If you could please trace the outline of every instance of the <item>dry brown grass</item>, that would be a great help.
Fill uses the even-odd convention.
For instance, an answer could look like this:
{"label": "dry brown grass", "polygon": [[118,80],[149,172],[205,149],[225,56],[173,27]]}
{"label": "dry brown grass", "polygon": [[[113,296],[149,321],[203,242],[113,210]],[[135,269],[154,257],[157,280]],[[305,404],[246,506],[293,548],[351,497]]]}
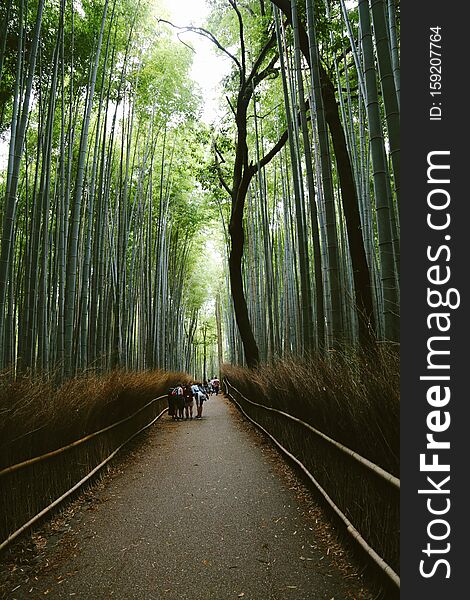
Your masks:
{"label": "dry brown grass", "polygon": [[93,439],[46,460],[3,475],[0,479],[0,542],[79,481],[131,436],[149,422],[166,407],[167,387],[190,380],[185,374],[160,371],[134,372],[116,370],[100,376],[88,372],[54,387],[50,379],[27,375],[14,379],[7,372],[0,377],[0,469],[60,448],[134,414],[156,397],[165,396],[120,425]]}
{"label": "dry brown grass", "polygon": [[[292,359],[284,360],[252,370],[225,365],[222,373],[247,398],[262,405],[276,408],[299,418],[394,474],[399,476],[399,362],[397,352],[391,348],[378,347],[374,353],[362,354],[357,352],[331,353],[326,357],[301,361]],[[252,405],[235,392],[236,398],[248,414],[268,431],[287,449],[302,462],[368,542],[395,570],[399,571],[399,491],[353,459],[294,421]]]}
{"label": "dry brown grass", "polygon": [[375,352],[365,354],[355,351],[341,353],[333,352],[326,356],[308,360],[288,359],[260,366],[255,371],[224,364],[223,373],[235,386],[250,399],[287,412],[307,422],[331,437],[348,446],[395,475],[399,474],[399,356],[395,349],[384,345],[377,347]]}
{"label": "dry brown grass", "polygon": [[180,380],[187,381],[187,376],[181,374],[157,370],[141,372],[133,372],[122,370],[115,370],[103,375],[86,373],[66,381],[58,386],[54,386],[49,378],[27,375],[14,379],[7,373],[0,376],[0,468],[58,448],[111,424],[133,413],[152,399],[166,392],[168,387]]}

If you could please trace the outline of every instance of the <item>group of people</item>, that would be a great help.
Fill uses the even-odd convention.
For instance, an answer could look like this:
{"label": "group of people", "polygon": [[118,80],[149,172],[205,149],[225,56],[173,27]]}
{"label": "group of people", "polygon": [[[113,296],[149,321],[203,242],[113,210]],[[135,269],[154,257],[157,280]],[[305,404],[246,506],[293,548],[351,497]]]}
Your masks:
{"label": "group of people", "polygon": [[214,377],[209,381],[204,381],[204,383],[197,383],[179,384],[173,387],[168,390],[168,413],[175,421],[193,419],[194,403],[196,406],[196,413],[195,418],[198,419],[202,418],[203,403],[207,400],[212,393],[218,395],[220,387],[220,382],[218,378]]}

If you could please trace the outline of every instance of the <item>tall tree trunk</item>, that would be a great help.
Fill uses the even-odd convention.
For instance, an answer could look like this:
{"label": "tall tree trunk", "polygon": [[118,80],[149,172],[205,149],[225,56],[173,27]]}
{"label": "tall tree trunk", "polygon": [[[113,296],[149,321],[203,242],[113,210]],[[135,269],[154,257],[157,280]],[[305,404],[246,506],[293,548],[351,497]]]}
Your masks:
{"label": "tall tree trunk", "polygon": [[242,265],[245,237],[243,225],[243,214],[245,201],[251,177],[247,172],[248,156],[246,122],[247,102],[242,99],[237,110],[237,145],[232,192],[232,210],[229,225],[229,231],[231,242],[231,246],[229,258],[229,268],[231,289],[237,326],[242,340],[247,365],[254,368],[259,362],[259,350],[252,330],[243,286]]}
{"label": "tall tree trunk", "polygon": [[217,338],[217,364],[218,366],[217,373],[220,377],[220,372],[221,366],[224,362],[223,351],[222,323],[222,318],[221,303],[220,292],[217,292],[216,297],[216,316]]}
{"label": "tall tree trunk", "polygon": [[69,227],[69,245],[66,278],[64,319],[65,323],[65,371],[68,376],[72,373],[72,356],[75,315],[77,275],[79,231],[86,155],[87,149],[89,128],[95,87],[108,5],[108,0],[105,0],[94,63],[92,71],[80,141],[80,146],[71,220]]}
{"label": "tall tree trunk", "polygon": [[397,91],[395,84],[390,47],[389,33],[386,16],[386,9],[384,0],[370,0],[375,43],[382,95],[390,147],[390,155],[397,199],[399,206],[400,198],[400,115]]}
{"label": "tall tree trunk", "polygon": [[[12,5],[12,0],[7,0],[4,22],[3,20],[0,35],[0,84],[2,80],[3,71],[3,67],[7,38],[8,27],[10,18],[10,13]],[[0,127],[2,122],[0,117]]]}
{"label": "tall tree trunk", "polygon": [[[333,85],[323,66],[318,60],[319,79],[321,84],[321,96],[325,112],[325,117],[331,136],[336,158],[336,162],[341,185],[341,194],[349,240],[355,286],[356,301],[358,314],[363,316],[362,323],[359,319],[361,341],[368,344],[371,338],[371,334],[375,334],[375,322],[373,314],[373,305],[371,284],[361,231],[361,226],[358,200],[350,158],[348,153],[346,139],[340,116]],[[315,69],[312,60],[312,50],[314,62],[316,45],[312,45],[312,39],[309,46],[309,38],[303,26],[299,21],[299,37],[300,47],[305,58],[311,69]],[[292,19],[290,0],[272,0],[273,4],[280,8],[290,23]],[[309,31],[314,31],[314,17],[312,0],[306,0],[309,18]],[[319,107],[317,104],[317,119]]]}
{"label": "tall tree trunk", "polygon": [[[302,72],[300,43],[298,26],[297,7],[297,1],[292,0],[292,15],[294,34],[295,64],[297,83],[299,98],[303,145],[305,156],[306,173],[311,217],[311,224],[314,255],[315,294],[316,304],[315,302],[317,334],[316,336],[319,349],[323,349],[325,344],[325,328],[324,297],[321,252],[318,218],[317,204],[313,171],[313,164],[311,146],[307,121],[305,96]],[[313,340],[310,339],[309,350],[314,350]]]}
{"label": "tall tree trunk", "polygon": [[[39,0],[29,57],[28,72],[23,100],[21,115],[15,137],[11,141],[14,152],[11,169],[9,165],[10,178],[7,187],[4,208],[1,245],[0,264],[0,368],[7,366],[4,362],[4,347],[10,342],[4,339],[5,310],[8,285],[8,276],[10,269],[10,263],[14,241],[13,235],[16,209],[20,167],[22,157],[32,89],[33,79],[38,51],[44,4],[44,0]],[[20,98],[20,81],[16,80],[15,98]]]}
{"label": "tall tree trunk", "polygon": [[392,236],[390,207],[389,200],[389,189],[387,185],[387,167],[377,91],[369,8],[367,0],[359,0],[359,16],[361,28],[366,84],[366,107],[368,116],[375,196],[382,282],[384,298],[385,337],[392,341],[398,341],[399,332],[398,319],[398,293],[395,268],[394,250]]}

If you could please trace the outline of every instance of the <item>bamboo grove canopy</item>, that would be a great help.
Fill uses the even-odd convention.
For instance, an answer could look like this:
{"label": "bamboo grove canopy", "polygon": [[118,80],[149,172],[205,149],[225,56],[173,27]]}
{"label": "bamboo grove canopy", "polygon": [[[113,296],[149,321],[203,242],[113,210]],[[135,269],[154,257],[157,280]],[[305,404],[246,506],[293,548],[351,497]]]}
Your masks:
{"label": "bamboo grove canopy", "polygon": [[[288,354],[303,355],[345,345],[368,345],[375,339],[397,342],[399,317],[399,7],[394,0],[324,1],[304,0],[212,0],[207,21],[200,26],[173,22],[162,0],[56,0],[5,0],[0,7],[0,187],[1,209],[0,289],[0,367],[57,373],[61,377],[89,368],[104,370],[117,366],[138,369],[157,367],[199,372],[216,369],[223,360],[251,365]],[[205,99],[191,74],[193,36],[207,37],[219,55],[227,57],[230,69],[221,84],[218,119],[209,125],[200,118]]]}

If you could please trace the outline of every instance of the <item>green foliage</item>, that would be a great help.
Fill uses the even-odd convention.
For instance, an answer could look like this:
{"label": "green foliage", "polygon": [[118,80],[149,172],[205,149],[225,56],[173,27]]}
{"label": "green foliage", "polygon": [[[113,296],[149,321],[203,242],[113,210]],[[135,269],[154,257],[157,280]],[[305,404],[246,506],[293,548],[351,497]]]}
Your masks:
{"label": "green foliage", "polygon": [[[240,69],[245,49],[246,77],[274,30],[272,2],[249,0],[236,2],[239,15],[228,0],[210,0],[211,11],[206,27],[236,60],[231,60],[231,72],[223,83],[223,114],[211,128],[199,121],[203,99],[190,74],[193,53],[160,18],[168,18],[164,0],[91,0],[52,0],[46,1],[18,188],[10,297],[19,299],[10,312],[19,322],[30,292],[26,279],[31,272],[36,279],[41,276],[31,257],[47,255],[47,307],[59,311],[57,296],[62,209],[67,210],[65,224],[72,213],[80,160],[84,170],[79,253],[89,244],[103,252],[89,273],[92,278],[100,260],[109,282],[105,298],[130,294],[144,260],[159,262],[153,271],[150,265],[140,279],[149,285],[149,297],[161,284],[181,310],[182,320],[203,307],[215,289],[196,285],[210,262],[206,245],[214,230],[223,255],[230,251],[228,233],[232,207],[230,198],[237,145],[237,130],[234,113],[240,88]],[[305,143],[297,123],[294,143],[299,166],[293,168],[287,152],[278,155],[251,181],[249,218],[245,213],[246,239],[250,254],[244,258],[245,279],[250,288],[250,318],[257,322],[257,337],[264,338],[271,321],[255,303],[264,303],[276,288],[278,308],[289,306],[293,323],[299,313],[296,213],[292,195],[294,178],[303,189],[305,238],[311,268],[320,261],[328,279],[325,257],[313,257],[312,239],[317,233],[309,212],[309,202],[322,202],[320,158],[315,155],[315,195],[305,189]],[[315,26],[321,62],[330,79],[355,171],[357,188],[371,205],[364,218],[371,218],[369,255],[376,252],[377,238],[369,162],[365,113],[351,46],[338,2],[315,1]],[[290,101],[284,100],[277,45],[273,44],[259,65],[258,72],[270,65],[268,75],[257,82],[247,109],[247,165],[267,155],[288,127],[288,102],[293,116],[298,113],[299,92],[294,70],[293,34],[286,17],[282,17]],[[7,1],[0,6],[0,31],[6,31],[0,86],[0,133],[5,133],[2,153],[5,157],[15,92],[21,104],[38,1],[30,0],[23,5],[24,53],[18,54],[21,2],[12,2],[7,22]],[[105,5],[107,10],[86,147],[79,155],[90,78]],[[339,229],[345,223],[340,207],[342,191],[333,147],[329,158],[339,211],[336,220]],[[311,96],[311,74],[304,59],[301,66],[306,96]],[[319,141],[315,113],[306,128],[314,146]],[[348,17],[357,36],[358,9],[348,3]],[[165,269],[167,260],[171,281],[152,281],[156,271]],[[15,91],[17,58],[22,58],[22,78]],[[301,22],[306,22],[305,3],[298,2]],[[109,265],[117,271],[126,267],[126,276],[108,274]],[[345,265],[348,264],[346,236],[341,242]],[[3,201],[6,178],[5,167],[0,174]],[[50,346],[55,346],[55,325],[48,333]],[[283,268],[293,277],[284,289]],[[57,82],[53,85],[54,61],[59,63]],[[47,118],[54,107],[52,127],[46,131]],[[219,281],[228,275],[225,271],[214,276]],[[38,247],[28,254],[32,238]],[[233,326],[233,314],[223,318]],[[272,278],[269,290],[265,279]],[[381,104],[384,132],[386,127]]]}

